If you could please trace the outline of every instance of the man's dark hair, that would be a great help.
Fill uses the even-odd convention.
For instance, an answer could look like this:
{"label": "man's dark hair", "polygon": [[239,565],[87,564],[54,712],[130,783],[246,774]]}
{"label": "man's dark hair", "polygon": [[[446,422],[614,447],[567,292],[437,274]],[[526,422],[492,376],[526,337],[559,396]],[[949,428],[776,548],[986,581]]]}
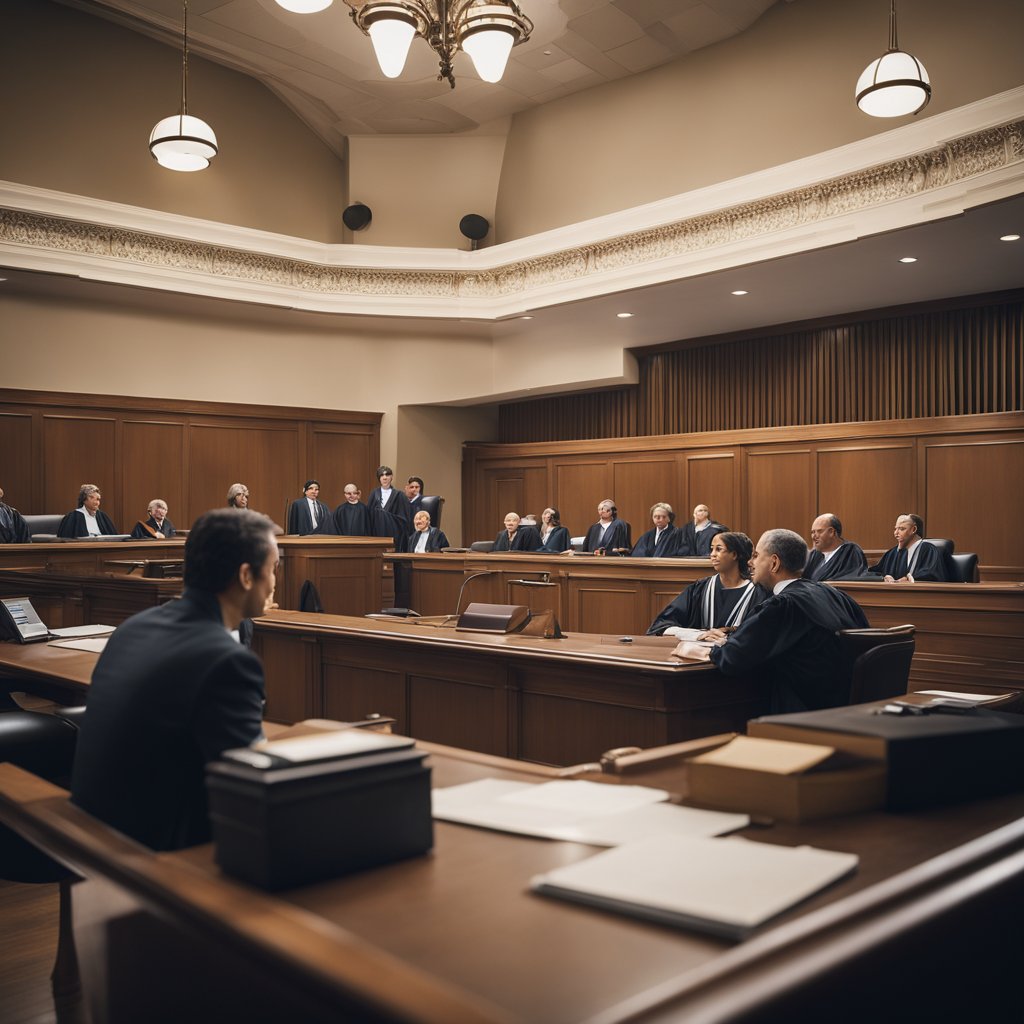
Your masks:
{"label": "man's dark hair", "polygon": [[731,531],[717,534],[713,541],[721,541],[728,550],[736,556],[740,574],[744,578],[750,578],[749,562],[753,551],[753,543],[747,535],[738,531]]}
{"label": "man's dark hair", "polygon": [[313,479],[309,479],[311,480],[307,480],[303,486],[303,493],[308,490],[311,486],[316,485],[318,488],[320,485],[320,481]]}
{"label": "man's dark hair", "polygon": [[773,529],[765,532],[762,538],[764,542],[763,552],[767,555],[775,554],[779,557],[782,568],[789,573],[798,574],[802,572],[806,563],[808,555],[808,547],[806,541],[796,532],[785,529]]}
{"label": "man's dark hair", "polygon": [[236,577],[240,566],[248,562],[256,576],[260,574],[271,552],[273,524],[267,516],[247,509],[215,509],[201,516],[192,527],[186,540],[184,582],[186,587],[218,595],[227,589]]}
{"label": "man's dark hair", "polygon": [[378,483],[382,475],[388,475],[393,477],[394,473],[392,468],[386,465],[382,465],[377,468],[375,476],[378,481]]}
{"label": "man's dark hair", "polygon": [[915,514],[905,514],[902,518],[910,519],[915,524],[918,538],[924,538],[925,534],[925,524],[923,518]]}
{"label": "man's dark hair", "polygon": [[422,479],[416,476],[410,476],[407,481],[407,483],[416,483],[419,485],[421,493],[422,494],[424,490],[424,483]]}
{"label": "man's dark hair", "polygon": [[832,514],[827,514],[828,523],[834,530],[837,536],[842,536],[842,524],[839,518]]}

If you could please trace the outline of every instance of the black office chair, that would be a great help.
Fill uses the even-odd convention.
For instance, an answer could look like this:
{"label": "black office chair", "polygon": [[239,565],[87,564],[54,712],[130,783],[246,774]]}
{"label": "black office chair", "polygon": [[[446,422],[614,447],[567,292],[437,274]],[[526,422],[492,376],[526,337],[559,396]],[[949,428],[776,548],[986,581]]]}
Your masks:
{"label": "black office chair", "polygon": [[960,582],[967,583],[978,583],[980,579],[978,554],[972,553],[959,553],[952,555],[952,560],[959,575]]}
{"label": "black office chair", "polygon": [[492,551],[494,547],[494,541],[475,541],[470,544],[470,551],[475,552],[486,553]]}
{"label": "black office chair", "polygon": [[837,633],[846,656],[852,663],[849,704],[861,704],[903,695],[908,692],[909,676],[915,645],[915,625],[906,624],[885,629],[857,629],[841,630]]}
{"label": "black office chair", "polygon": [[38,515],[27,515],[23,516],[30,532],[32,541],[42,543],[57,540],[56,531],[63,517],[59,514],[53,515],[40,514]]}
{"label": "black office chair", "polygon": [[431,496],[423,495],[420,500],[420,509],[429,513],[432,526],[440,528],[443,508],[445,501],[444,497],[438,496]]}
{"label": "black office chair", "polygon": [[928,537],[922,539],[926,541],[943,552],[948,556],[954,556],[955,546],[954,540]]}

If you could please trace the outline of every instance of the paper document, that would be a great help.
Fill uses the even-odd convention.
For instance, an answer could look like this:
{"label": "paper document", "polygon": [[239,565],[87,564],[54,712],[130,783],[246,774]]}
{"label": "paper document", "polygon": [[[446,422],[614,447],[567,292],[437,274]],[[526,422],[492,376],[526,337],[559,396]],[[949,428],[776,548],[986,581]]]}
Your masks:
{"label": "paper document", "polygon": [[626,844],[532,879],[531,886],[536,892],[677,926],[691,928],[734,939],[742,938],[755,928],[855,870],[859,859],[854,855],[805,847],[790,848],[736,838],[718,839],[652,839]]}
{"label": "paper document", "polygon": [[77,638],[106,636],[114,632],[116,627],[105,625],[82,625],[84,626],[65,627],[54,629],[49,631],[53,636],[61,638]]}
{"label": "paper document", "polygon": [[954,691],[932,690],[916,691],[917,695],[973,704],[983,704],[1010,698],[1013,693],[991,694],[980,694]]}
{"label": "paper document", "polygon": [[108,641],[108,637],[96,638],[70,639],[51,641],[47,645],[69,650],[74,650],[95,653],[102,653]]}

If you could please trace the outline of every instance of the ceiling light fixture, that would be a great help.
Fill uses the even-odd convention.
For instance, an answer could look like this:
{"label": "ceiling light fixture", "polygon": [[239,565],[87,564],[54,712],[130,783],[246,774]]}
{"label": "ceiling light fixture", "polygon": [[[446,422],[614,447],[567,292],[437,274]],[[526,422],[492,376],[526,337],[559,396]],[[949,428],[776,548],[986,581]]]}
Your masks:
{"label": "ceiling light fixture", "polygon": [[187,22],[188,0],[183,1],[182,65],[182,87],[180,112],[158,122],[150,133],[149,150],[161,166],[172,170],[189,172],[205,169],[218,151],[217,138],[212,128],[203,120],[188,114],[188,61]]}
{"label": "ceiling light fixture", "polygon": [[371,39],[381,71],[386,77],[396,78],[402,73],[413,39],[419,35],[434,49],[439,59],[438,81],[447,80],[453,89],[455,85],[452,61],[460,49],[470,56],[480,78],[494,84],[502,79],[512,47],[528,39],[534,27],[533,23],[521,10],[515,0],[344,0],[351,7],[352,20]]}
{"label": "ceiling light fixture", "polygon": [[631,318],[635,315],[630,312],[621,312],[616,314],[617,318],[624,319]]}
{"label": "ceiling light fixture", "polygon": [[1013,233],[1000,236],[1000,240],[1006,242],[1010,242],[1019,240],[1021,238],[1020,234]]}
{"label": "ceiling light fixture", "polygon": [[735,290],[730,293],[734,296],[744,296],[750,293],[746,290]]}
{"label": "ceiling light fixture", "polygon": [[917,258],[908,256],[900,258],[899,262],[906,264],[911,264],[917,262]]}
{"label": "ceiling light fixture", "polygon": [[528,321],[533,319],[534,317],[531,315],[523,315],[518,318],[521,320]]}
{"label": "ceiling light fixture", "polygon": [[304,14],[317,13],[326,9],[332,5],[333,0],[276,0],[279,6],[292,13]]}
{"label": "ceiling light fixture", "polygon": [[867,66],[859,78],[855,89],[856,103],[863,112],[876,117],[897,117],[917,113],[927,105],[931,96],[931,86],[925,67],[916,57],[900,49],[897,40],[896,0],[891,0],[889,46],[887,52]]}

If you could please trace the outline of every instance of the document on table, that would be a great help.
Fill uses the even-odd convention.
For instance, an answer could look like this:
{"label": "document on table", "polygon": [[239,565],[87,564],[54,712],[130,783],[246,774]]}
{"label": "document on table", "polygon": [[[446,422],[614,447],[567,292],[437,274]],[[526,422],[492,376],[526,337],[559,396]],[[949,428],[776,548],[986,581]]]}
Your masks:
{"label": "document on table", "polygon": [[84,625],[82,626],[64,627],[49,630],[50,635],[63,639],[107,636],[115,631],[116,627],[107,625]]}
{"label": "document on table", "polygon": [[102,653],[108,641],[107,637],[91,638],[50,641],[48,645],[67,650],[74,650],[92,653]]}
{"label": "document on table", "polygon": [[619,786],[581,781],[564,780],[538,784],[486,779],[433,792],[433,817],[446,821],[527,835],[610,847],[641,838],[720,835],[746,826],[750,822],[746,814],[723,813],[667,804],[668,792],[643,786]]}
{"label": "document on table", "polygon": [[531,888],[539,893],[678,927],[695,929],[730,939],[743,939],[755,928],[854,871],[858,862],[856,855],[803,847],[790,848],[733,837],[724,839],[701,838],[655,839],[626,844],[532,879]]}

